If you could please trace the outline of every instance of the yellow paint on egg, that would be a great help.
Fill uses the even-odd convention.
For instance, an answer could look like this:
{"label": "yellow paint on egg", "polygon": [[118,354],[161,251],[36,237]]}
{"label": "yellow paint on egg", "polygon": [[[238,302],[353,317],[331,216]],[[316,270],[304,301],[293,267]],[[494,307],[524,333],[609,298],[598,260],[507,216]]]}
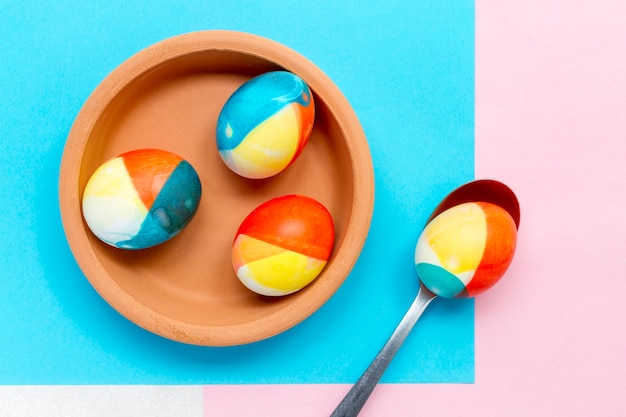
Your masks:
{"label": "yellow paint on egg", "polygon": [[123,158],[115,158],[100,166],[91,177],[86,186],[83,194],[82,207],[85,219],[91,229],[98,232],[99,236],[108,241],[114,242],[129,239],[137,233],[148,211],[140,197],[125,167]]}
{"label": "yellow paint on egg", "polygon": [[254,291],[261,294],[274,296],[279,295],[286,295],[297,291],[307,285],[315,279],[326,265],[326,261],[319,260],[296,252],[290,251],[245,235],[239,235],[233,246],[233,263],[239,278],[245,286]]}
{"label": "yellow paint on egg", "polygon": [[442,213],[430,222],[424,231],[424,236],[434,255],[438,258],[440,265],[451,273],[462,275],[476,270],[481,261],[487,240],[487,220],[484,212],[478,204],[468,203],[457,206]]}
{"label": "yellow paint on egg", "polygon": [[230,152],[233,163],[250,177],[262,178],[282,170],[290,163],[298,148],[300,132],[298,118],[292,106],[288,106],[283,109],[254,128],[238,146]]}

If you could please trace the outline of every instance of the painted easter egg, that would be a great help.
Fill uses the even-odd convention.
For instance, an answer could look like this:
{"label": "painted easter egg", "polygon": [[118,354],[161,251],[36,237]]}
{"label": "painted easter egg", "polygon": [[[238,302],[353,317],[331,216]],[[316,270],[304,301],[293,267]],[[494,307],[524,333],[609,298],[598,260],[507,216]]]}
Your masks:
{"label": "painted easter egg", "polygon": [[179,233],[192,219],[197,211],[201,196],[201,183],[195,170],[188,162],[179,156],[163,150],[153,149],[140,149],[124,153],[102,164],[91,176],[84,190],[82,201],[83,216],[89,228],[100,240],[114,247],[126,249],[143,249],[157,245],[170,239]]}
{"label": "painted easter egg", "polygon": [[423,284],[436,295],[449,298],[473,297],[495,284],[504,274],[512,260],[516,245],[517,235],[516,225],[508,212],[495,204],[480,202],[472,202],[457,205],[441,213],[427,224],[418,241],[415,253],[416,270]]}
{"label": "painted easter egg", "polygon": [[303,288],[313,281],[322,271],[331,255],[334,243],[334,225],[331,215],[323,205],[312,198],[296,195],[287,195],[267,201],[252,211],[244,220],[237,231],[232,248],[232,261],[234,269],[240,281],[251,290],[262,295],[279,296],[290,294]]}
{"label": "painted easter egg", "polygon": [[217,148],[223,161],[232,171],[246,178],[259,179],[271,177],[281,172],[299,156],[307,142],[313,127],[315,112],[314,100],[308,85],[299,77],[287,71],[275,71],[260,75],[248,81],[238,88],[227,100],[218,117],[216,133]]}

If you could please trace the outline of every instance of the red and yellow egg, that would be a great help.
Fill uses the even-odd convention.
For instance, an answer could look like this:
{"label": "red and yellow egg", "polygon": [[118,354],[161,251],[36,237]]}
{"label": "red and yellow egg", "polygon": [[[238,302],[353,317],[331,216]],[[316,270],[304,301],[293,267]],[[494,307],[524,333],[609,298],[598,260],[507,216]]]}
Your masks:
{"label": "red and yellow egg", "polygon": [[323,270],[331,255],[334,243],[334,224],[330,213],[321,203],[309,197],[297,195],[286,195],[269,200],[256,208],[244,219],[236,233],[232,249],[232,263],[237,276],[246,287],[259,294],[269,296],[282,296],[296,292],[311,283]]}

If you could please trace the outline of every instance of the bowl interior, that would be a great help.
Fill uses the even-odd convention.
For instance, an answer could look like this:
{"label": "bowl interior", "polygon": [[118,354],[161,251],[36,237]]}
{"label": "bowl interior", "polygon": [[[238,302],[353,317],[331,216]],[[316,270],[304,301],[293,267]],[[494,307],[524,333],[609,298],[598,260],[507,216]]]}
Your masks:
{"label": "bowl interior", "polygon": [[[60,202],[65,231],[76,260],[91,283],[107,302],[132,321],[153,332],[181,342],[204,345],[231,345],[252,342],[280,333],[308,317],[332,295],[345,279],[357,258],[368,231],[373,207],[373,178],[370,154],[359,122],[345,99],[329,79],[309,62],[291,50],[263,38],[232,32],[200,32],[171,39],[144,50],[116,69],[92,94],[79,114],[69,135],[62,163],[60,181]],[[138,251],[125,251],[108,246],[92,235],[83,221],[80,204],[85,183],[99,165],[122,152],[139,148],[159,148],[173,152],[188,160],[198,172],[202,183],[202,197],[196,217],[178,236],[159,246]],[[215,130],[218,114],[232,92],[251,77],[276,69],[292,71],[307,81],[314,95],[316,107],[315,126],[305,150],[296,161],[281,174],[265,180],[249,180],[232,173],[222,162],[216,149]],[[294,193],[314,197],[329,209],[336,226],[336,241],[332,257],[322,274],[309,286],[295,294],[274,298],[257,295],[238,282],[230,261],[231,245],[239,224],[252,209],[273,197]]]}

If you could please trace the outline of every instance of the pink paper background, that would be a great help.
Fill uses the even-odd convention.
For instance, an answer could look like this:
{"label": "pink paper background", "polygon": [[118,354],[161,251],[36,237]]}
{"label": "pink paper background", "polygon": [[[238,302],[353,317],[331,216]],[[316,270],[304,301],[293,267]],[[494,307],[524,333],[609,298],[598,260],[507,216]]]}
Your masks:
{"label": "pink paper background", "polygon": [[[626,261],[626,122],[626,3],[622,1],[522,1],[476,0],[476,178],[497,178],[514,188],[523,206],[517,255],[505,280],[476,300],[476,383],[472,385],[380,385],[375,391],[361,416],[537,416],[626,416],[626,308],[624,304]],[[237,403],[238,415],[310,417],[328,415],[350,387],[346,385],[249,385],[204,387],[204,413],[209,417],[234,416],[232,405]]]}

